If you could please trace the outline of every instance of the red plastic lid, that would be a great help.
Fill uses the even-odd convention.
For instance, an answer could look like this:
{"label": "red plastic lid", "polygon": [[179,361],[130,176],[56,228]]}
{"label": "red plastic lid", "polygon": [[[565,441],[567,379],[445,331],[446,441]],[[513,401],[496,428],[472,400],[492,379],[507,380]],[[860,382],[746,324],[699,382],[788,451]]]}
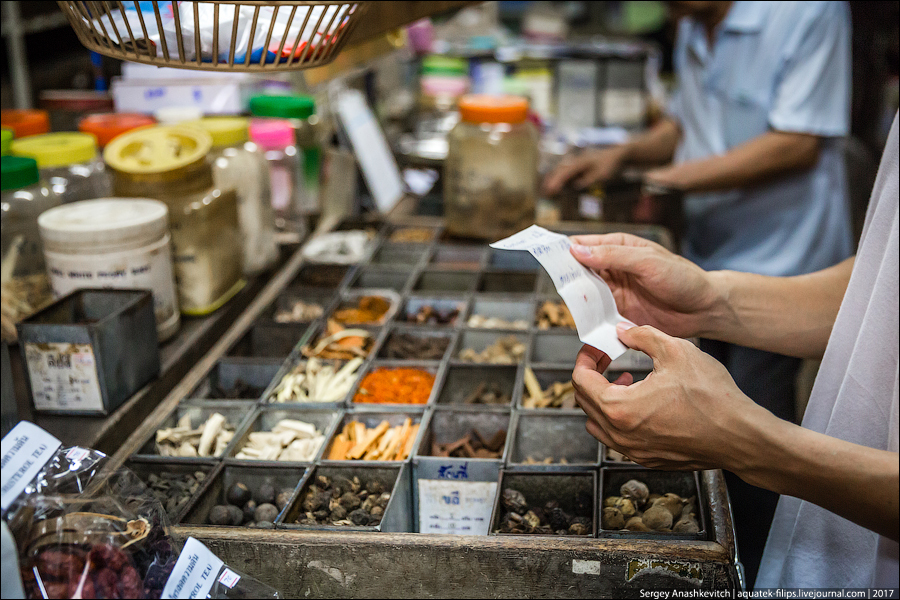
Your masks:
{"label": "red plastic lid", "polygon": [[528,102],[525,98],[514,96],[466,95],[459,100],[458,105],[462,120],[473,123],[520,123],[526,120],[528,113]]}
{"label": "red plastic lid", "polygon": [[50,133],[50,123],[48,111],[34,109],[30,110],[10,109],[4,109],[0,115],[0,121],[2,121],[2,126],[13,131],[15,138],[20,138],[35,135]]}
{"label": "red plastic lid", "polygon": [[97,139],[98,144],[102,149],[114,138],[126,132],[142,127],[155,124],[155,120],[151,116],[135,113],[102,113],[87,116],[80,121],[79,128],[80,132],[93,134]]}

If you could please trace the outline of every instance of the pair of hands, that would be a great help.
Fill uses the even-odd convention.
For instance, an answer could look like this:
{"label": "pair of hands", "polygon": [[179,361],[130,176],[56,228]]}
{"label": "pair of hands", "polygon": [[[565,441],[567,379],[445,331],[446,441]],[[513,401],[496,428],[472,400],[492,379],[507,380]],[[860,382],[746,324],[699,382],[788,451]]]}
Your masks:
{"label": "pair of hands", "polygon": [[[551,196],[559,192],[567,182],[571,181],[576,189],[583,189],[595,183],[603,183],[616,177],[627,163],[627,149],[624,145],[614,147],[590,150],[565,160],[545,178],[543,185],[544,193]],[[690,169],[680,165],[669,165],[644,172],[644,182],[663,187],[685,191],[691,187]]]}
{"label": "pair of hands", "polygon": [[694,470],[716,468],[737,469],[741,458],[741,432],[747,431],[746,420],[762,409],[739,390],[724,367],[683,338],[703,333],[716,314],[724,310],[725,298],[714,277],[690,262],[649,241],[625,234],[573,237],[572,254],[584,265],[594,269],[609,285],[621,314],[641,326],[618,325],[618,336],[626,346],[647,353],[653,360],[654,370],[645,380],[635,383],[627,373],[612,383],[602,375],[611,362],[607,355],[586,344],[579,352],[572,377],[578,402],[589,418],[587,430],[603,443],[643,465],[654,468]]}

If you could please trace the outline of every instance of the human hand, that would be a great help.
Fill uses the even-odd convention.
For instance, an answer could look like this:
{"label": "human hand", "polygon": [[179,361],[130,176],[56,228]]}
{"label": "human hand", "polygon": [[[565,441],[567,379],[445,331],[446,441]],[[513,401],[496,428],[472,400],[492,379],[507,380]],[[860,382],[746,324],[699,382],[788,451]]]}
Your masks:
{"label": "human hand", "polygon": [[706,325],[721,308],[722,298],[711,274],[689,261],[668,251],[658,244],[630,234],[613,234],[572,236],[571,253],[579,262],[595,270],[610,287],[620,314],[639,325],[651,325],[671,335],[682,337],[691,337],[704,331]]}
{"label": "human hand", "polygon": [[630,383],[630,376],[611,384],[602,374],[611,362],[606,354],[586,344],[579,352],[572,378],[577,401],[588,417],[587,430],[604,444],[644,466],[672,470],[698,470],[716,468],[738,469],[753,443],[749,419],[775,418],[740,391],[724,366],[686,340],[671,337],[650,326],[631,327],[623,323],[617,328],[620,340],[628,346],[646,353],[653,359],[654,371],[640,382]]}
{"label": "human hand", "polygon": [[543,187],[543,192],[548,195],[553,195],[559,192],[567,182],[574,179],[574,186],[580,190],[594,183],[607,181],[617,175],[625,163],[626,151],[624,146],[616,146],[608,148],[596,149],[583,152],[577,156],[564,159],[544,180]]}
{"label": "human hand", "polygon": [[694,167],[688,163],[687,164],[669,165],[647,171],[643,174],[643,180],[644,184],[658,187],[669,190],[677,190],[683,192],[691,191],[694,184],[692,179]]}

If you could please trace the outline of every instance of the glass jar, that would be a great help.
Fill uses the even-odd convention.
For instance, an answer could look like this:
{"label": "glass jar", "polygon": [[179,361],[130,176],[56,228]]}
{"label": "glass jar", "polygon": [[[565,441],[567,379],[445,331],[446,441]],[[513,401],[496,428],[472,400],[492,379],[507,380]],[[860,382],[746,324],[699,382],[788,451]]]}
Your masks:
{"label": "glass jar", "polygon": [[276,219],[277,228],[284,230],[294,230],[303,229],[304,218],[301,208],[304,173],[302,163],[302,155],[295,144],[293,128],[287,120],[279,119],[252,119],[249,128],[250,140],[260,149],[267,163],[270,181],[271,203]]}
{"label": "glass jar", "polygon": [[12,154],[19,156],[31,157],[37,161],[41,176],[61,198],[64,203],[86,200],[109,196],[111,191],[111,181],[104,164],[98,153],[96,141],[92,135],[84,133],[64,132],[38,135],[16,140],[12,144]]}
{"label": "glass jar", "polygon": [[2,255],[2,336],[4,340],[14,340],[16,336],[15,323],[40,308],[52,298],[46,273],[43,253],[37,219],[42,212],[61,204],[61,198],[40,179],[36,161],[30,158],[7,156],[1,158],[2,166],[2,197],[0,201],[0,248]]}
{"label": "glass jar", "polygon": [[270,182],[267,162],[258,146],[248,140],[248,120],[244,118],[224,117],[210,117],[186,124],[199,127],[211,134],[213,146],[209,156],[212,165],[215,185],[221,189],[232,189],[236,190],[240,222],[243,238],[243,272],[248,275],[257,274],[273,266],[278,260],[279,252],[275,234],[275,222],[272,208]]}
{"label": "glass jar", "polygon": [[314,97],[302,95],[285,96],[277,95],[259,95],[250,99],[250,112],[253,117],[287,119],[294,131],[294,143],[302,154],[301,158],[302,178],[303,185],[298,194],[298,214],[304,216],[319,214],[321,208],[319,201],[320,189],[322,146],[320,138],[319,118],[316,114],[316,105]]}
{"label": "glass jar", "polygon": [[207,158],[213,143],[208,133],[195,127],[181,125],[149,127],[125,133],[109,143],[104,151],[104,158],[112,171],[114,194],[124,197],[142,197],[160,200],[168,206],[172,239],[176,282],[181,313],[188,315],[205,315],[217,309],[239,291],[244,284],[242,277],[242,247],[236,194],[233,189],[221,189],[214,185],[212,166]]}
{"label": "glass jar", "polygon": [[98,146],[102,149],[113,139],[117,136],[137,128],[154,125],[155,121],[152,117],[137,113],[99,113],[87,116],[80,121],[78,127],[79,131],[92,135],[96,138]]}
{"label": "glass jar", "polygon": [[459,100],[461,120],[449,134],[447,161],[445,167],[444,200],[448,231],[453,235],[493,240],[508,236],[534,223],[538,183],[538,134],[534,126],[527,121],[528,101],[520,97],[468,95]]}

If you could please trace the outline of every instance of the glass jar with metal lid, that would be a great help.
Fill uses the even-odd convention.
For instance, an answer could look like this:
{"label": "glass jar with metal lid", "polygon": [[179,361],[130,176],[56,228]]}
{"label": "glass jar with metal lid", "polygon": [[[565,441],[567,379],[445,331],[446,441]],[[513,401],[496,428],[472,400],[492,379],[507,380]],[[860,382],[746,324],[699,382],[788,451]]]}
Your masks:
{"label": "glass jar with metal lid", "polygon": [[61,204],[61,198],[40,180],[37,164],[32,158],[5,156],[0,159],[2,163],[2,200],[0,204],[0,247],[2,254],[0,272],[2,284],[2,329],[3,339],[11,340],[16,338],[15,323],[35,311],[52,298],[45,270],[45,265],[37,219],[42,212]]}
{"label": "glass jar with metal lid", "polygon": [[251,98],[249,104],[251,115],[257,117],[287,119],[294,130],[296,147],[302,152],[302,177],[297,180],[303,182],[298,199],[299,217],[320,213],[319,192],[321,164],[321,145],[319,119],[316,113],[316,103],[314,97],[303,95],[259,95]]}
{"label": "glass jar with metal lid", "polygon": [[195,127],[179,125],[149,127],[125,133],[110,142],[104,150],[104,158],[113,174],[113,187],[116,195],[122,197],[140,197],[158,199],[168,205],[173,247],[173,257],[180,309],[184,315],[201,315],[213,312],[239,291],[244,284],[242,277],[242,247],[236,194],[233,189],[220,189],[214,184],[212,168],[208,156],[213,143],[209,134]]}
{"label": "glass jar with metal lid", "polygon": [[104,164],[98,153],[96,139],[91,134],[71,132],[63,132],[31,136],[13,141],[11,148],[13,155],[34,158],[37,162],[41,176],[62,199],[66,203],[108,196],[111,191],[111,181]]}
{"label": "glass jar with metal lid", "polygon": [[221,189],[232,189],[236,190],[240,222],[243,238],[243,268],[246,275],[257,274],[273,266],[278,258],[279,252],[275,234],[275,220],[272,208],[270,182],[267,162],[257,145],[250,141],[248,132],[249,120],[245,118],[229,117],[209,117],[184,124],[198,127],[208,132],[212,138],[213,146],[209,156],[212,165],[215,184]]}
{"label": "glass jar with metal lid", "polygon": [[527,120],[528,102],[521,97],[469,95],[460,99],[459,105],[461,120],[449,134],[447,161],[445,167],[444,200],[448,231],[454,235],[492,240],[501,238],[533,224],[535,216],[538,181],[538,135],[534,126]]}

